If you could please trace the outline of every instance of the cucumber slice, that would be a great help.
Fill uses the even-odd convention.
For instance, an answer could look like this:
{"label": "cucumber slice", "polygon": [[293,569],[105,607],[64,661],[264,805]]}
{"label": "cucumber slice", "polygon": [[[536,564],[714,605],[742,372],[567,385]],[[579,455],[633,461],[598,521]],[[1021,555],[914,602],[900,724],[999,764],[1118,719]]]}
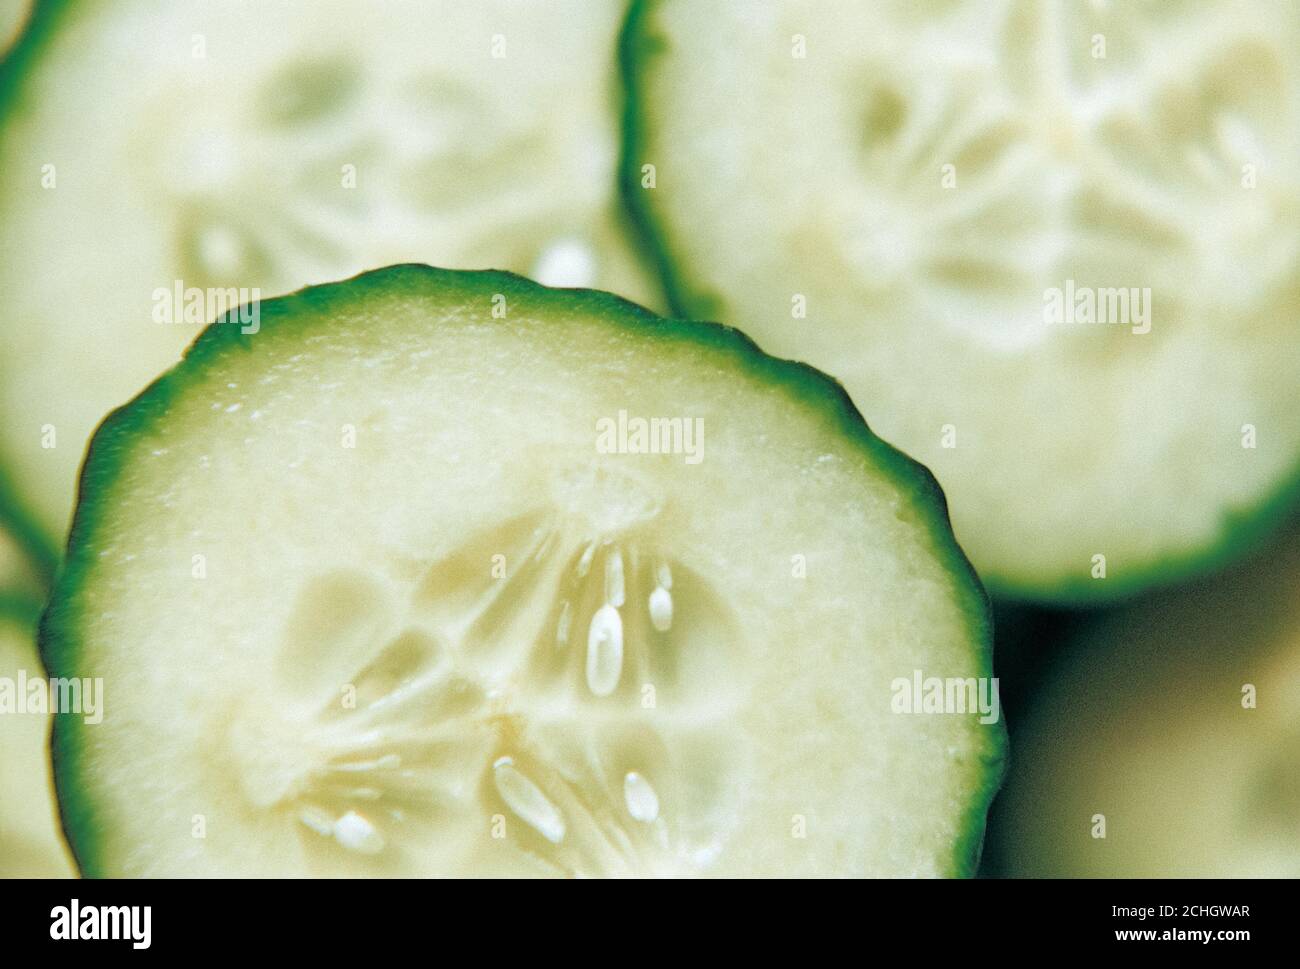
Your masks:
{"label": "cucumber slice", "polygon": [[[1015,597],[1089,600],[1121,594],[1208,568],[1282,520],[1300,482],[1300,343],[1295,337],[1300,289],[1300,6],[1292,2],[1199,0],[1175,3],[999,2],[670,2],[638,3],[622,44],[631,94],[625,151],[624,189],[661,254],[678,314],[741,321],[768,351],[809,361],[841,378],[877,431],[931,467],[951,497],[955,531],[993,592]],[[1128,287],[1138,288],[1124,324],[1048,323],[1053,298],[1070,299],[1084,320],[1088,298],[1104,298],[1107,318],[1123,318]]]}
{"label": "cucumber slice", "polygon": [[[50,721],[48,714],[11,711],[0,713],[0,819],[0,878],[38,878],[69,877],[75,873],[60,831],[54,801],[48,752]],[[44,676],[35,651],[34,625],[0,609],[0,677],[15,685],[23,673],[25,682]]]}
{"label": "cucumber slice", "polygon": [[617,194],[616,37],[624,6],[619,0],[378,3],[314,0],[172,3],[161,0],[115,0],[111,3],[45,4],[0,76],[0,201],[0,289],[5,295],[0,384],[0,465],[11,469],[21,506],[4,517],[33,519],[61,544],[73,503],[76,471],[90,433],[103,415],[170,365],[213,317],[207,297],[259,288],[263,297],[399,261],[523,271],[558,285],[600,285],[646,301],[652,291],[623,237]]}
{"label": "cucumber slice", "polygon": [[[1024,877],[1300,877],[1300,774],[1296,768],[1300,735],[1300,530],[1293,527],[1282,543],[1227,575],[1151,599],[1096,624],[1069,646],[1016,725],[1017,756],[990,827],[990,859],[999,874]],[[1093,837],[1098,815],[1104,815],[1105,838]],[[1254,709],[1243,705],[1247,685],[1254,688]]]}
{"label": "cucumber slice", "polygon": [[[941,494],[926,471],[872,436],[836,384],[809,368],[768,358],[737,332],[711,324],[665,321],[604,292],[549,290],[515,276],[402,266],[266,302],[258,335],[216,322],[177,367],[105,422],[92,441],[66,565],[43,624],[42,653],[57,674],[104,677],[107,713],[97,727],[61,716],[54,737],[57,783],[70,840],[84,872],[95,875],[768,874],[964,874],[972,871],[1003,751],[1003,725],[971,715],[895,715],[890,684],[918,669],[946,678],[990,675],[987,600],[948,530]],[[645,453],[635,419],[678,418],[682,453]]]}

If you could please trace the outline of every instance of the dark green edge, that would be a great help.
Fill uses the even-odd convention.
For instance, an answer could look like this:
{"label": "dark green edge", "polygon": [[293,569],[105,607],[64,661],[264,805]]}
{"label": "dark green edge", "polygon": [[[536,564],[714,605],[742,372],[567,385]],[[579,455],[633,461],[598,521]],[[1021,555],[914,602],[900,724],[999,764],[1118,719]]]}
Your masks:
{"label": "dark green edge", "polygon": [[49,590],[58,565],[59,555],[57,546],[38,524],[19,497],[6,471],[0,467],[0,528],[13,539],[15,544],[28,562],[42,592]]}
{"label": "dark green edge", "polygon": [[[36,518],[21,500],[9,474],[0,466],[0,528],[12,537],[29,562],[43,598],[51,586],[59,564],[59,547],[38,523]],[[0,60],[0,124],[17,97],[18,80],[54,19],[55,7],[66,7],[66,0],[50,0],[34,4],[21,28],[18,40]],[[35,637],[42,610],[42,601],[17,590],[2,590],[0,594],[0,622],[18,625]],[[65,827],[61,832],[64,842],[71,845]],[[46,743],[52,747],[52,736]]]}
{"label": "dark green edge", "polygon": [[[37,629],[41,614],[41,604],[27,597],[0,594],[0,625],[14,627],[33,640],[37,638]],[[60,835],[65,847],[69,846],[66,831],[61,830]],[[52,738],[47,737],[45,744],[48,756]],[[43,670],[32,671],[43,675]]]}
{"label": "dark green edge", "polygon": [[[1082,565],[1078,577],[1028,585],[985,573],[984,583],[994,598],[1014,604],[1057,606],[1072,608],[1118,604],[1150,590],[1168,586],[1213,573],[1256,550],[1300,505],[1300,458],[1276,490],[1248,511],[1225,514],[1218,539],[1197,550],[1159,557],[1134,570],[1124,570],[1103,580],[1093,580]],[[678,266],[670,254],[683,248],[673,246],[665,220],[657,217],[649,200],[654,191],[640,188],[640,166],[647,161],[648,138],[645,128],[641,80],[655,57],[668,49],[667,38],[650,24],[654,9],[662,0],[633,0],[619,40],[620,72],[625,90],[620,186],[623,200],[630,212],[640,243],[658,267],[672,312],[684,318],[723,317],[726,300],[696,280],[687,280],[684,266]]]}
{"label": "dark green edge", "polygon": [[[242,334],[236,308],[204,329],[179,362],[128,403],[110,413],[93,435],[81,474],[78,500],[64,565],[40,624],[39,643],[42,660],[52,676],[77,676],[78,611],[76,593],[98,560],[92,548],[99,524],[112,518],[111,502],[105,501],[137,434],[164,416],[191,377],[227,355],[249,353],[261,333],[303,325],[317,314],[372,290],[388,295],[454,293],[460,295],[504,293],[522,303],[552,300],[562,305],[583,307],[618,326],[654,328],[663,338],[681,340],[722,356],[744,373],[781,388],[798,404],[816,409],[832,419],[834,427],[855,444],[871,466],[885,473],[913,501],[918,517],[928,525],[932,545],[955,579],[955,590],[979,651],[980,675],[992,675],[992,621],[988,596],[951,533],[944,495],[929,470],[873,435],[840,384],[808,365],[769,357],[739,330],[719,324],[662,318],[620,297],[597,290],[549,289],[512,273],[500,271],[454,271],[407,263],[373,271],[339,282],[310,287],[260,303],[260,334]],[[56,721],[51,749],[62,824],[80,871],[89,877],[99,875],[99,831],[88,799],[72,797],[80,770],[79,720]],[[1005,772],[1006,730],[1000,721],[986,741],[985,780],[968,809],[963,838],[955,845],[954,869],[961,874],[972,874],[978,862],[985,814]]]}
{"label": "dark green edge", "polygon": [[647,26],[653,0],[632,0],[618,39],[619,74],[623,87],[622,132],[619,169],[619,189],[639,246],[647,254],[658,272],[671,313],[678,318],[716,318],[723,303],[719,297],[688,286],[671,256],[665,227],[653,215],[646,195],[659,189],[648,190],[641,187],[641,165],[655,160],[646,157],[647,139],[643,121],[645,112],[640,109],[642,98],[638,83],[650,58],[665,49],[664,38],[651,33]]}
{"label": "dark green edge", "polygon": [[[0,61],[0,134],[10,112],[20,105],[22,81],[27,75],[29,66],[44,48],[46,40],[62,17],[73,6],[68,0],[37,0],[27,19],[17,42]],[[22,498],[9,473],[0,466],[0,527],[12,535],[28,557],[44,590],[49,588],[58,565],[59,550],[57,541],[49,535]],[[13,464],[12,460],[6,460],[5,466]]]}
{"label": "dark green edge", "polygon": [[1079,576],[1031,589],[1001,581],[995,576],[985,576],[986,586],[994,597],[1013,606],[1046,605],[1073,608],[1122,606],[1140,596],[1218,573],[1257,552],[1300,510],[1300,460],[1296,461],[1279,486],[1261,502],[1246,511],[1236,510],[1225,513],[1220,522],[1218,537],[1197,551],[1169,555],[1152,560],[1138,569],[1124,570],[1121,562],[1108,561],[1109,575],[1105,580],[1093,580],[1082,567]]}

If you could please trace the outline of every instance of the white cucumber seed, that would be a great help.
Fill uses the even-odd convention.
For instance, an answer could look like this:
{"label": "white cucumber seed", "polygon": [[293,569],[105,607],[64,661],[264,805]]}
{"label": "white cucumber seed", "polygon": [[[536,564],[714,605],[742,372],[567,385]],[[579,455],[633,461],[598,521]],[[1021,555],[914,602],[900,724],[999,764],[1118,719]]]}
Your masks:
{"label": "white cucumber seed", "polygon": [[605,602],[615,607],[624,606],[625,598],[624,564],[621,551],[615,546],[607,555],[605,565]]}
{"label": "white cucumber seed", "polygon": [[566,288],[592,286],[596,276],[595,257],[590,247],[581,241],[573,238],[558,239],[546,247],[539,257],[533,269],[532,275],[535,280],[547,286]]}
{"label": "white cucumber seed", "polygon": [[494,781],[499,794],[513,813],[552,843],[558,843],[563,839],[566,829],[565,821],[558,808],[533,781],[516,767],[511,757],[504,756],[497,759],[493,766]]}
{"label": "white cucumber seed", "polygon": [[358,853],[371,855],[380,853],[385,846],[384,838],[370,821],[355,811],[348,811],[334,822],[333,833],[336,840],[347,849]]}
{"label": "white cucumber seed", "polygon": [[649,611],[652,624],[657,631],[666,632],[670,629],[673,617],[673,604],[670,592],[664,586],[657,586],[649,596]]}
{"label": "white cucumber seed", "polygon": [[628,772],[624,779],[624,796],[628,812],[635,820],[651,824],[658,818],[660,807],[657,794],[647,779],[637,772]]}
{"label": "white cucumber seed", "polygon": [[623,631],[621,618],[616,608],[606,603],[593,616],[589,630],[586,663],[586,681],[593,694],[605,697],[614,691],[621,676],[623,661]]}

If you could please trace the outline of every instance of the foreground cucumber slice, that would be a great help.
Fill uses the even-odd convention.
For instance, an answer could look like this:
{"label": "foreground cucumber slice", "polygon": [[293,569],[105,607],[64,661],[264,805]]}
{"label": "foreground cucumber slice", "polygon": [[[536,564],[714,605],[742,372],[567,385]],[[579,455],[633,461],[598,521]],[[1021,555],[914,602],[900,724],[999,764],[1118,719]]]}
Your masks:
{"label": "foreground cucumber slice", "polygon": [[[67,877],[75,873],[60,831],[54,802],[48,753],[50,717],[42,712],[26,712],[7,706],[13,695],[3,695],[0,718],[0,878]],[[32,616],[23,619],[0,607],[0,677],[8,684],[26,683],[44,677],[36,652]]]}
{"label": "foreground cucumber slice", "polygon": [[615,44],[624,4],[618,0],[379,3],[337,0],[251,0],[177,4],[158,0],[42,4],[29,31],[0,74],[0,288],[7,304],[0,325],[0,462],[12,473],[24,511],[0,501],[3,519],[33,518],[60,544],[72,509],[76,471],[90,432],[102,416],[174,361],[216,311],[187,309],[226,292],[260,288],[264,297],[402,260],[527,272],[556,285],[599,285],[645,300],[650,292],[622,238],[616,196]]}
{"label": "foreground cucumber slice", "polygon": [[1227,575],[1153,598],[1096,624],[1070,646],[1017,723],[1017,754],[991,828],[991,861],[996,874],[1027,877],[1300,877],[1300,616],[1300,530],[1292,528],[1284,542]]}
{"label": "foreground cucumber slice", "polygon": [[[104,677],[107,713],[98,727],[60,717],[54,736],[57,783],[72,847],[87,874],[958,874],[970,872],[1000,765],[1003,727],[971,715],[893,714],[891,683],[918,670],[944,678],[989,676],[987,601],[947,528],[941,494],[926,471],[873,437],[836,385],[811,369],[766,357],[739,333],[715,325],[662,320],[605,293],[551,290],[503,273],[455,273],[407,265],[265,303],[258,335],[216,322],[177,367],[105,422],[92,441],[67,561],[43,627],[43,655],[58,674]],[[684,453],[637,453],[636,418],[678,419]],[[629,436],[602,439],[623,414]]]}
{"label": "foreground cucumber slice", "polygon": [[[740,322],[770,351],[807,360],[841,378],[874,428],[930,466],[951,497],[955,531],[992,589],[1017,596],[1083,599],[1115,595],[1202,568],[1277,522],[1294,497],[1300,458],[1300,343],[1295,337],[1300,286],[1300,7],[1292,2],[1087,3],[1038,0],[748,3],[743,0],[638,3],[623,41],[631,95],[624,188],[661,252],[679,313]],[[1073,320],[1087,319],[1087,299],[1104,299],[1107,318],[1122,317],[1131,286],[1139,290],[1123,324],[1050,323],[1051,297],[1071,301]]]}

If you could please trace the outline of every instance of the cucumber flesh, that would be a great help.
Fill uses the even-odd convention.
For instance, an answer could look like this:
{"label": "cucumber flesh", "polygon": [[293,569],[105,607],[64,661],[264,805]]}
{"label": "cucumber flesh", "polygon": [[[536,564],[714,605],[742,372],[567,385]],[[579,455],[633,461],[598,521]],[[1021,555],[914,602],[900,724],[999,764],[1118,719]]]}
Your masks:
{"label": "cucumber flesh", "polygon": [[1300,878],[1300,597],[1300,531],[1292,527],[1280,543],[1226,575],[1150,599],[1097,623],[1071,643],[1033,698],[1017,729],[1015,762],[995,812],[989,852],[997,874],[1013,877],[1214,878]]}
{"label": "cucumber flesh", "polygon": [[[1043,0],[748,3],[744,0],[637,3],[624,39],[625,71],[634,90],[625,153],[625,190],[667,264],[677,313],[740,322],[770,352],[806,360],[841,379],[876,430],[932,468],[950,496],[956,534],[995,593],[1038,599],[1098,600],[1208,568],[1284,517],[1300,482],[1300,343],[1295,337],[1300,290],[1300,7],[1291,2],[1059,3]],[[1121,318],[1117,323],[1049,322],[1056,298],[1078,310],[1069,319]]]}
{"label": "cucumber flesh", "polygon": [[[75,872],[62,836],[55,807],[48,750],[50,717],[42,712],[20,711],[15,708],[0,713],[0,840],[0,878],[40,878],[69,877]],[[44,676],[36,653],[34,626],[0,610],[0,676],[6,684],[29,683]],[[15,700],[11,694],[4,702]]]}
{"label": "cucumber flesh", "polygon": [[[735,330],[661,319],[606,293],[546,289],[515,276],[400,266],[267,302],[257,335],[214,323],[178,367],[108,419],[92,441],[66,565],[43,624],[42,654],[58,674],[103,676],[107,711],[99,726],[60,717],[54,735],[57,782],[68,833],[84,873],[117,876],[207,875],[968,874],[976,861],[985,811],[1000,774],[1004,727],[970,715],[894,714],[890,685],[918,668],[943,677],[989,676],[988,603],[948,530],[941,495],[926,471],[873,437],[837,386],[812,369],[767,358]],[[642,453],[633,418],[678,418],[704,430],[691,446],[683,426],[676,453]]]}
{"label": "cucumber flesh", "polygon": [[616,1],[374,3],[313,0],[171,3],[161,0],[123,0],[111,3],[45,5],[0,75],[0,170],[14,174],[0,185],[0,288],[6,299],[0,372],[0,463],[14,475],[22,511],[61,545],[73,504],[77,468],[96,422],[174,361],[215,313],[155,298],[182,283],[204,295],[260,289],[262,298],[402,260],[520,271],[559,285],[599,285],[647,302],[654,292],[624,240],[615,190],[618,132],[613,52],[624,5]]}

